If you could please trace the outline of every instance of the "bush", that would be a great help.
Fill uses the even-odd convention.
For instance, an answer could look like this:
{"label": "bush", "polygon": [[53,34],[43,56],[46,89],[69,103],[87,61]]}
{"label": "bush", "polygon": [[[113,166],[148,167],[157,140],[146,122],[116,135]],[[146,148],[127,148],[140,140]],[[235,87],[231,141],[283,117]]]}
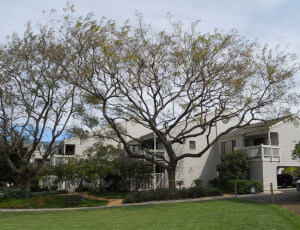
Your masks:
{"label": "bush", "polygon": [[206,190],[207,196],[222,196],[223,194],[222,190],[218,188],[209,188],[207,189]]}
{"label": "bush", "polygon": [[221,163],[217,166],[217,170],[219,173],[219,184],[224,185],[225,185],[227,181],[231,180],[240,179],[245,179],[247,171],[248,171],[249,167],[249,159],[248,155],[244,152],[240,150],[221,156]]}
{"label": "bush", "polygon": [[151,201],[155,201],[168,200],[179,199],[198,198],[208,196],[212,196],[223,195],[222,191],[220,189],[214,188],[205,189],[199,186],[194,186],[194,187],[178,189],[174,191],[170,191],[169,189],[160,189],[153,191],[142,191],[128,194],[125,198],[124,197],[123,203],[135,203]]}
{"label": "bush", "polygon": [[[261,192],[263,191],[263,187],[260,181],[256,180],[248,181],[250,180],[236,180],[237,182],[237,194],[250,194],[251,192],[251,188],[255,188],[256,193],[257,192]],[[234,188],[235,180],[231,180],[227,182],[227,186],[225,187],[225,191],[230,193],[234,193]]]}
{"label": "bush", "polygon": [[51,191],[47,191],[35,192],[31,193],[32,196],[40,196],[49,195],[62,194],[66,194],[70,193],[66,190],[49,190]]}
{"label": "bush", "polygon": [[198,178],[193,181],[193,185],[196,187],[200,187],[202,184],[202,180],[200,177]]}
{"label": "bush", "polygon": [[31,192],[38,192],[42,191],[41,187],[37,184],[31,184]]}
{"label": "bush", "polygon": [[8,187],[4,187],[0,189],[0,200],[2,200],[12,198],[17,198],[24,197],[24,190],[22,188]]}
{"label": "bush", "polygon": [[58,188],[58,186],[57,185],[53,185],[52,187],[51,185],[51,190],[57,190]]}

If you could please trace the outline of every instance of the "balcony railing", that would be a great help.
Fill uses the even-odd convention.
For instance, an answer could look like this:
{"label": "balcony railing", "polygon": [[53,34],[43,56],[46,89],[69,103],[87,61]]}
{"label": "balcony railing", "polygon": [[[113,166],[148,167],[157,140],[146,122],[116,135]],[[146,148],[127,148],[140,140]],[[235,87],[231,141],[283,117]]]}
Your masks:
{"label": "balcony railing", "polygon": [[74,158],[74,155],[63,155],[55,154],[51,156],[50,160],[50,164],[52,165],[56,165],[62,163],[66,163],[70,160],[68,159]]}
{"label": "balcony railing", "polygon": [[265,145],[260,145],[258,146],[251,146],[242,148],[242,150],[248,153],[249,157],[252,158],[259,158],[263,159],[270,158],[271,160],[280,161],[280,148],[279,146]]}
{"label": "balcony railing", "polygon": [[150,149],[152,150],[142,150],[135,152],[138,153],[151,157],[153,156],[158,160],[162,160],[165,156],[165,150],[154,150]]}

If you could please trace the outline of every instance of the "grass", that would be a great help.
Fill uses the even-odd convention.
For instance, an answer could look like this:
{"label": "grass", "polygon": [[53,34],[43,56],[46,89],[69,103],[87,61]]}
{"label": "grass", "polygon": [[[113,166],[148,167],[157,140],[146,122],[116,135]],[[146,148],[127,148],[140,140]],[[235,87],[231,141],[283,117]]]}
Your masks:
{"label": "grass", "polygon": [[155,205],[131,206],[127,206],[103,209],[79,210],[57,211],[21,212],[0,212],[0,230],[31,229],[78,229],[82,230],[87,229],[184,229],[199,229],[203,230],[208,229],[221,230],[234,229],[283,229],[287,230],[292,229],[300,229],[300,217],[293,213],[278,206],[273,204],[257,203],[250,201],[242,200],[229,199],[213,201],[176,203]]}
{"label": "grass", "polygon": [[0,202],[0,208],[25,208],[23,209],[30,208],[53,208],[74,207],[84,207],[99,206],[103,206],[107,204],[108,202],[104,200],[98,200],[83,198],[80,204],[64,204],[64,200],[66,196],[62,196],[48,195],[46,196],[42,196],[27,198],[15,198],[4,200]]}
{"label": "grass", "polygon": [[114,191],[92,191],[87,193],[89,193],[89,194],[99,197],[106,199],[124,199],[130,192]]}

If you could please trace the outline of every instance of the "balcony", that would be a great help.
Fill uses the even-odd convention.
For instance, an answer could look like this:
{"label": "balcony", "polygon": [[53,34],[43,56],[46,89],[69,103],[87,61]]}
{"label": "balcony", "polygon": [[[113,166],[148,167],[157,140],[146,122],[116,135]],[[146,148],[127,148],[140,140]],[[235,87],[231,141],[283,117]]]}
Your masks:
{"label": "balcony", "polygon": [[150,157],[155,156],[153,157],[157,160],[162,160],[165,156],[165,150],[155,150],[152,149],[148,150],[143,150],[135,151],[135,153],[143,154],[144,155]]}
{"label": "balcony", "polygon": [[52,165],[56,165],[62,163],[67,163],[69,160],[70,159],[74,158],[74,155],[63,155],[55,154],[51,156],[50,160],[50,164]]}
{"label": "balcony", "polygon": [[250,159],[257,159],[275,161],[280,161],[280,147],[278,146],[266,145],[260,144],[262,145],[255,146],[251,146],[242,148],[242,150],[246,152],[249,155]]}

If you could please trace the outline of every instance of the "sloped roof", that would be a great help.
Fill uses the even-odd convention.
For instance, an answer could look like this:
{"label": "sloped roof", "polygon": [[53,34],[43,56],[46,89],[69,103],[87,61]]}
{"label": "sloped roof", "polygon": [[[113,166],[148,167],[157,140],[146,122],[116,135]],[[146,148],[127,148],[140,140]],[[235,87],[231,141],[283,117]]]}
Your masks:
{"label": "sloped roof", "polygon": [[286,119],[284,116],[283,118],[279,118],[266,121],[263,121],[251,124],[242,128],[238,128],[223,136],[224,137],[233,136],[237,136],[242,135],[246,133],[249,133],[262,131],[266,131],[275,126],[281,123],[286,121]]}

